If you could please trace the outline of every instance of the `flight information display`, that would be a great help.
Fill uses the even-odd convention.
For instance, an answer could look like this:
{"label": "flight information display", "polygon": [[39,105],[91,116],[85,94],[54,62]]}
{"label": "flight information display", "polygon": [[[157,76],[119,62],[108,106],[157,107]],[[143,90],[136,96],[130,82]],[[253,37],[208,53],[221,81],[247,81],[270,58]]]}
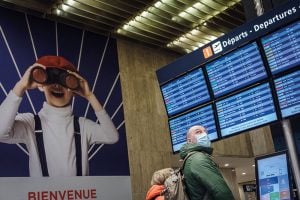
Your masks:
{"label": "flight information display", "polygon": [[162,86],[161,89],[166,107],[168,115],[171,116],[179,113],[205,102],[209,101],[210,97],[205,79],[201,68],[192,71]]}
{"label": "flight information display", "polygon": [[260,85],[242,92],[233,96],[224,99],[216,103],[217,111],[220,127],[221,135],[226,136],[262,125],[277,120],[277,117],[275,109],[272,95],[269,83],[265,83]]}
{"label": "flight information display", "polygon": [[291,200],[292,193],[291,188],[291,180],[289,171],[290,167],[288,163],[288,158],[286,153],[279,153],[281,154],[276,153],[275,155],[269,155],[262,158],[256,158],[255,163],[256,161],[256,172],[257,176],[256,179],[258,190],[258,200],[270,200],[274,199],[279,200]]}
{"label": "flight information display", "polygon": [[233,91],[249,85],[262,79],[267,77],[267,75],[258,47],[256,43],[251,43],[228,54],[221,57],[210,63],[206,65],[208,75],[213,91],[215,97],[219,97]]}
{"label": "flight information display", "polygon": [[300,72],[299,70],[297,71],[292,73],[276,79],[274,80],[275,84],[276,91],[278,98],[281,113],[282,117],[287,117],[298,114],[300,113]]}
{"label": "flight information display", "polygon": [[292,24],[273,33],[261,39],[266,56],[271,70],[272,74],[276,74],[278,73],[299,65],[300,63],[300,21]]}
{"label": "flight information display", "polygon": [[197,109],[193,111],[177,117],[169,120],[169,125],[171,134],[171,138],[172,142],[173,152],[175,152],[179,151],[182,146],[182,145],[186,143],[186,134],[188,130],[191,126],[197,125],[201,125],[205,127],[207,130],[210,140],[213,140],[218,139],[217,128],[216,130],[215,120],[213,112],[212,105],[210,105]]}

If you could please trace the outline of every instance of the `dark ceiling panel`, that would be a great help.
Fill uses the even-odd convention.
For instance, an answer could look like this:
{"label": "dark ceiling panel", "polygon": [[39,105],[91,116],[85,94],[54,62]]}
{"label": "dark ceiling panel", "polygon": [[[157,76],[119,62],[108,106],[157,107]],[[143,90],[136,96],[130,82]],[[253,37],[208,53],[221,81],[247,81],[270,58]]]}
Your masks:
{"label": "dark ceiling panel", "polygon": [[184,54],[206,44],[245,22],[244,12],[241,0],[25,0],[0,0],[0,6],[2,6],[30,13],[40,13],[39,15],[52,19],[56,19],[89,29],[105,35],[111,34],[117,37],[126,38],[161,48],[168,48]]}

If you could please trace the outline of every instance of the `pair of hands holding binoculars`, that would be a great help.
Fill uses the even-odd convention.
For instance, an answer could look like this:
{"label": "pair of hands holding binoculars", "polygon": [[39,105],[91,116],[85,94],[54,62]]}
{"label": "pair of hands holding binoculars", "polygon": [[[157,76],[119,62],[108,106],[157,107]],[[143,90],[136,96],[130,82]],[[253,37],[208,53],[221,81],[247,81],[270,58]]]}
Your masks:
{"label": "pair of hands holding binoculars", "polygon": [[46,67],[40,64],[35,63],[27,69],[23,76],[19,82],[22,86],[24,90],[33,89],[47,85],[53,84],[57,84],[62,86],[66,88],[70,91],[83,97],[88,98],[92,93],[90,89],[87,81],[81,76],[77,73],[73,71],[61,69],[53,67]]}

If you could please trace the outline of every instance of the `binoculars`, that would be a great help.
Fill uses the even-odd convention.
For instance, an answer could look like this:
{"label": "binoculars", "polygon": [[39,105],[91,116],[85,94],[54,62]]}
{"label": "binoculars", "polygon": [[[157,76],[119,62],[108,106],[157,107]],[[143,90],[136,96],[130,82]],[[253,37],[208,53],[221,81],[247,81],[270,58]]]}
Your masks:
{"label": "binoculars", "polygon": [[35,66],[31,71],[31,80],[41,84],[59,84],[63,86],[72,90],[74,90],[78,89],[80,85],[79,83],[79,79],[75,76],[74,75],[69,73],[65,70],[57,68],[47,68],[45,69],[39,66]]}

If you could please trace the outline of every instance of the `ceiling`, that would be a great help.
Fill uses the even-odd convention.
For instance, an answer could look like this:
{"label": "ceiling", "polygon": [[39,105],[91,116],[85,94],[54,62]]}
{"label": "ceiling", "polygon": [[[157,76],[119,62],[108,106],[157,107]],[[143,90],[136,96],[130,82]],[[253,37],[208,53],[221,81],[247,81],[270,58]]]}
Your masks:
{"label": "ceiling", "polygon": [[255,181],[255,162],[254,158],[242,157],[232,157],[214,156],[213,159],[221,168],[229,168],[235,171],[237,184],[238,183],[252,182]]}
{"label": "ceiling", "polygon": [[101,34],[130,39],[159,48],[166,48],[184,54],[191,52],[228,32],[236,27],[245,23],[245,17],[243,7],[241,0],[0,0],[0,6],[6,7],[51,19],[55,19],[75,25],[88,30],[94,31]]}

